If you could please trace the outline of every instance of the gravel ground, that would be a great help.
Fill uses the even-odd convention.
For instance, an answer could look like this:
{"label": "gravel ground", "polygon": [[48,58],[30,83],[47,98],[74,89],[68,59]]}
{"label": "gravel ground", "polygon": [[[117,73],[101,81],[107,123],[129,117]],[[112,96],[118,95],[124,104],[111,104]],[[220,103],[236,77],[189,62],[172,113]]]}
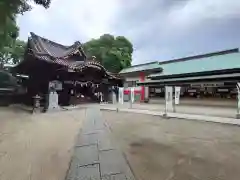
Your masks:
{"label": "gravel ground", "polygon": [[72,152],[75,137],[81,126],[82,121],[85,117],[85,111],[81,110],[67,111],[33,115],[25,113],[19,110],[14,110],[5,108],[1,108],[0,111],[0,180],[64,180],[66,172],[68,168]]}
{"label": "gravel ground", "polygon": [[124,152],[136,176],[140,180],[239,180],[240,174],[240,127],[236,126],[224,125],[216,123],[199,122],[197,121],[172,119],[163,119],[159,117],[139,114],[103,111],[103,115],[111,129],[113,133],[113,137]]}

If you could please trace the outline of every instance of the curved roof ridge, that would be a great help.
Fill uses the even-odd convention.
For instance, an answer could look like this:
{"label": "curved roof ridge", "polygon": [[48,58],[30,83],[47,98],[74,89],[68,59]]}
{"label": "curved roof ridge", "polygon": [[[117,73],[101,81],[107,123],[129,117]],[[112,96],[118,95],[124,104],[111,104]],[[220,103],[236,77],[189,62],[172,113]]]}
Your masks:
{"label": "curved roof ridge", "polygon": [[[85,54],[82,48],[82,44],[78,41],[76,41],[73,45],[67,46],[63,45],[47,39],[38,35],[34,34],[36,33],[30,32],[32,41],[34,41],[34,45],[35,43],[36,45],[38,41],[41,46],[41,50],[43,50],[51,55],[51,56],[60,58],[59,57],[63,58],[67,56],[71,55],[77,51],[78,50],[80,50],[82,55],[85,56]],[[58,50],[62,51],[61,56],[56,54],[56,53],[50,51],[54,51],[50,49],[49,48],[48,50],[49,46],[51,46]],[[48,49],[47,47],[48,45]]]}
{"label": "curved roof ridge", "polygon": [[81,44],[80,41],[76,41],[71,45],[65,45],[55,42],[44,37],[38,35],[32,32],[30,32],[32,38],[33,37],[37,37],[48,43],[58,46],[63,47],[61,48],[66,48],[67,49],[72,47],[76,45],[77,44]]}

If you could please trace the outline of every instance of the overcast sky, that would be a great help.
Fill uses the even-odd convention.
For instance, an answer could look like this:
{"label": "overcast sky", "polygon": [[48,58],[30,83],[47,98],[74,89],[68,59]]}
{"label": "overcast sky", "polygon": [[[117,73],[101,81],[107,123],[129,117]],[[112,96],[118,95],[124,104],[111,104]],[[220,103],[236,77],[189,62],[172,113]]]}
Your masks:
{"label": "overcast sky", "polygon": [[161,61],[209,52],[227,49],[231,48],[240,47],[240,0],[143,0],[53,0],[49,9],[45,9],[39,6],[34,5],[33,10],[24,14],[18,18],[18,24],[20,27],[20,38],[26,40],[31,31],[39,35],[63,44],[69,45],[78,40],[83,43],[93,38],[96,38],[105,33],[116,35],[126,36],[134,45],[133,64],[137,64],[154,61]]}

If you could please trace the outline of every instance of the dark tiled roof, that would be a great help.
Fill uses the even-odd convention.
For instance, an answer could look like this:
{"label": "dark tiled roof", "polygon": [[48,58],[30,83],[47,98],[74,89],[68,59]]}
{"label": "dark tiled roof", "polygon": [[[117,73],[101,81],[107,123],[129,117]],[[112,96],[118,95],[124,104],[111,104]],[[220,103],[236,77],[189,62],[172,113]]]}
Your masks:
{"label": "dark tiled roof", "polygon": [[[30,54],[34,56],[38,59],[46,61],[50,63],[55,63],[66,67],[72,69],[77,69],[82,70],[82,66],[83,68],[86,58],[85,54],[82,48],[82,46],[80,42],[75,42],[73,45],[69,46],[65,46],[49,40],[45,38],[39,36],[33,33],[29,33],[31,34],[31,36],[28,40],[28,54]],[[77,56],[82,57],[82,61],[76,61],[74,54],[77,54]]]}
{"label": "dark tiled roof", "polygon": [[[109,79],[118,79],[120,78],[116,76],[109,72],[97,61],[93,59],[91,60],[86,60],[86,56],[82,48],[82,46],[80,42],[76,42],[71,46],[65,46],[49,40],[39,36],[31,32],[31,36],[28,40],[28,47],[27,51],[28,55],[31,55],[35,57],[40,60],[46,61],[46,62],[58,64],[66,67],[77,72],[80,72],[88,68],[94,68],[103,71]],[[75,56],[79,56],[81,60],[77,60],[76,61]]]}
{"label": "dark tiled roof", "polygon": [[52,63],[55,63],[60,65],[65,66],[71,69],[75,69],[79,68],[86,63],[83,62],[85,61],[76,61],[69,59],[65,60],[67,59],[59,58],[54,58],[50,56],[47,54],[36,54],[35,56],[39,59]]}
{"label": "dark tiled roof", "polygon": [[40,54],[44,55],[46,54],[53,57],[58,58],[63,58],[67,56],[72,55],[78,51],[79,51],[80,55],[86,57],[84,51],[82,50],[82,46],[80,42],[79,41],[75,42],[72,46],[65,46],[49,40],[39,36],[33,33],[31,33],[31,37],[29,39],[29,44],[32,51],[36,54]]}

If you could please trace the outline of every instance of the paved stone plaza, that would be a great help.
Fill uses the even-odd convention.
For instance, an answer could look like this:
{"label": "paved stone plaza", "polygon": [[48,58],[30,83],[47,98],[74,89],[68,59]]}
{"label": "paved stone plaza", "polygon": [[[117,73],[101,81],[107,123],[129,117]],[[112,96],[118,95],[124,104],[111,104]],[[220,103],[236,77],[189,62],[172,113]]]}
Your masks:
{"label": "paved stone plaza", "polygon": [[[210,123],[199,121],[187,120],[183,116],[181,119],[171,118],[165,118],[155,114],[155,116],[149,114],[156,111],[146,111],[148,115],[123,111],[100,111],[101,106],[97,105],[80,108],[74,110],[53,112],[42,114],[34,114],[24,113],[20,110],[13,112],[10,108],[0,109],[0,180],[40,180],[44,179],[59,180],[164,180],[184,180],[188,179],[195,180],[204,179],[238,180],[240,176],[239,170],[240,164],[240,135],[239,126],[225,125],[218,123]],[[205,115],[200,118],[210,118]]]}
{"label": "paved stone plaza", "polygon": [[103,118],[99,109],[97,108],[88,108],[86,111],[86,120],[83,124],[83,126],[77,137],[73,155],[70,166],[67,176],[66,180],[133,180],[135,179],[122,153],[113,142],[110,137],[109,130],[107,126],[104,122]]}
{"label": "paved stone plaza", "polygon": [[239,126],[225,125],[218,123],[213,123],[172,118],[163,118],[159,116],[155,116],[142,114],[110,111],[103,111],[102,113],[104,118],[111,130],[112,135],[125,154],[134,172],[136,179],[141,180],[239,180],[240,174],[240,130]]}
{"label": "paved stone plaza", "polygon": [[4,108],[0,107],[0,180],[64,180],[67,172],[72,154],[72,149],[74,145],[76,137],[85,117],[85,110],[69,111],[65,111],[41,114],[30,114],[20,109],[10,108],[12,107]]}

